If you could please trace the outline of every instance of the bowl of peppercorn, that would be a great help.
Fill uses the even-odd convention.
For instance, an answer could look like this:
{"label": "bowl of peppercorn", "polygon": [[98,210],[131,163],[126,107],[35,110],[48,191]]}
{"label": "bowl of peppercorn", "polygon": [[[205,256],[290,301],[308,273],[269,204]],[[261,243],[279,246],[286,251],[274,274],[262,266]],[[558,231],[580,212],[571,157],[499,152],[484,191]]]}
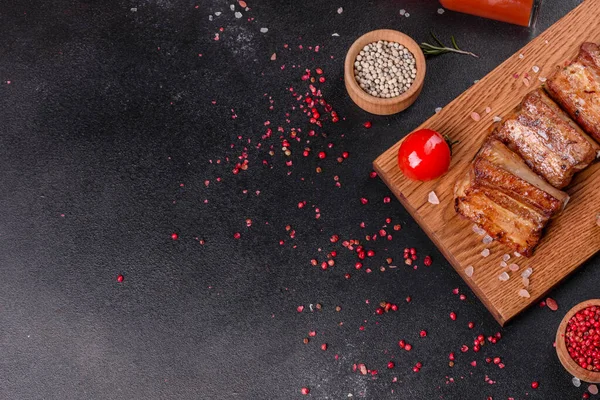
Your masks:
{"label": "bowl of peppercorn", "polygon": [[382,29],[369,32],[358,38],[351,46],[346,56],[344,70],[344,80],[347,91],[353,101],[364,110],[370,113],[378,115],[389,115],[402,111],[412,105],[421,92],[426,72],[426,66],[424,54],[417,43],[411,38],[402,32],[386,29]]}
{"label": "bowl of peppercorn", "polygon": [[558,329],[556,337],[556,349],[559,360],[565,369],[576,378],[582,381],[592,383],[600,383],[600,299],[593,299],[582,302],[571,309],[564,317]]}

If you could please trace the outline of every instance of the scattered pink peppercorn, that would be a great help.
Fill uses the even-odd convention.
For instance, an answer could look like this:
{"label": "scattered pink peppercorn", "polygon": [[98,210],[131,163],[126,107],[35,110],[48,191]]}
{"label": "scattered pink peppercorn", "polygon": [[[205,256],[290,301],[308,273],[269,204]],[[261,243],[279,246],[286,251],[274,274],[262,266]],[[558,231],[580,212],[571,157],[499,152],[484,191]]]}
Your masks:
{"label": "scattered pink peppercorn", "polygon": [[425,330],[421,330],[420,333],[420,337],[424,338],[425,337],[427,336],[427,332]]}
{"label": "scattered pink peppercorn", "polygon": [[411,301],[411,297],[409,296],[407,297],[406,297],[405,301],[408,303],[412,302]]}
{"label": "scattered pink peppercorn", "polygon": [[356,262],[355,266],[355,270],[356,268],[357,270],[362,268],[363,264],[360,262]]}
{"label": "scattered pink peppercorn", "polygon": [[303,387],[301,390],[301,394],[304,395],[308,395],[310,393],[310,389],[306,387]]}
{"label": "scattered pink peppercorn", "polygon": [[362,198],[360,199],[361,203],[361,204],[365,205],[368,204],[368,199],[364,198]]}
{"label": "scattered pink peppercorn", "polygon": [[449,355],[449,359],[450,361],[454,361],[455,359],[455,354],[456,353],[452,352]]}
{"label": "scattered pink peppercorn", "polygon": [[351,274],[347,273],[344,274],[345,279],[349,279],[351,278]]}
{"label": "scattered pink peppercorn", "polygon": [[539,387],[539,383],[537,381],[533,381],[531,384],[531,386],[533,389],[537,389]]}
{"label": "scattered pink peppercorn", "polygon": [[387,368],[389,369],[393,369],[395,367],[395,363],[391,361],[389,363],[388,361]]}
{"label": "scattered pink peppercorn", "polygon": [[409,351],[412,349],[412,345],[407,343],[404,347],[404,350]]}
{"label": "scattered pink peppercorn", "polygon": [[406,345],[406,344],[404,340],[400,340],[398,343],[399,347],[404,349]]}
{"label": "scattered pink peppercorn", "polygon": [[117,282],[123,282],[124,278],[124,276],[120,274],[117,277]]}
{"label": "scattered pink peppercorn", "polygon": [[473,322],[469,322],[468,324],[468,328],[471,329],[475,328],[474,327],[474,323]]}
{"label": "scattered pink peppercorn", "polygon": [[235,232],[237,233],[234,233],[233,237],[235,238],[233,239],[238,239],[242,236],[241,235],[239,232]]}
{"label": "scattered pink peppercorn", "polygon": [[398,310],[398,306],[395,304],[391,304],[391,309],[392,311],[396,311]]}
{"label": "scattered pink peppercorn", "polygon": [[430,256],[426,256],[423,261],[424,265],[427,266],[431,266],[432,262],[432,260]]}
{"label": "scattered pink peppercorn", "polygon": [[370,121],[367,121],[363,123],[363,126],[368,129],[371,128],[372,124]]}
{"label": "scattered pink peppercorn", "polygon": [[371,178],[376,178],[377,176],[377,172],[373,171],[372,172],[371,171],[369,175],[370,177]]}
{"label": "scattered pink peppercorn", "polygon": [[176,233],[172,233],[171,236],[172,240],[177,240],[178,238],[178,234]]}
{"label": "scattered pink peppercorn", "polygon": [[454,320],[452,321],[456,320],[457,316],[455,312],[451,312],[449,315],[451,320]]}
{"label": "scattered pink peppercorn", "polygon": [[384,309],[380,307],[378,307],[375,312],[376,312],[377,315],[382,315],[384,313]]}
{"label": "scattered pink peppercorn", "polygon": [[321,345],[321,350],[326,351],[328,346],[326,345],[328,344],[324,343],[322,344]]}
{"label": "scattered pink peppercorn", "polygon": [[326,153],[322,151],[321,150],[318,154],[318,158],[321,159],[327,158],[326,157]]}

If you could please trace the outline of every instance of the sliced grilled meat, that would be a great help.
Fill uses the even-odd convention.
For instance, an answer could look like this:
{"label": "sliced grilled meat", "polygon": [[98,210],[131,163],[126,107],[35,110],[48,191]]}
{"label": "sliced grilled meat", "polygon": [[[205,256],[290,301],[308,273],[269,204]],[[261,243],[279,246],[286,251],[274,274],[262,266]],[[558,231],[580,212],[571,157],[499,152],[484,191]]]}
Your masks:
{"label": "sliced grilled meat", "polygon": [[523,255],[530,256],[541,237],[543,229],[551,218],[561,212],[568,200],[568,195],[550,185],[530,170],[520,157],[495,138],[490,138],[482,147],[465,175],[457,183],[454,191],[456,211],[480,226],[493,238],[512,247]]}
{"label": "sliced grilled meat", "polygon": [[492,135],[503,142],[513,151],[522,157],[529,167],[556,188],[563,188],[569,184],[574,174],[588,166],[595,158],[600,147],[575,124],[545,93],[542,89],[538,89],[526,95],[520,105]]}
{"label": "sliced grilled meat", "polygon": [[567,66],[559,70],[548,79],[545,86],[549,94],[581,127],[597,141],[600,142],[600,46],[594,43],[587,42],[582,44],[578,56]]}

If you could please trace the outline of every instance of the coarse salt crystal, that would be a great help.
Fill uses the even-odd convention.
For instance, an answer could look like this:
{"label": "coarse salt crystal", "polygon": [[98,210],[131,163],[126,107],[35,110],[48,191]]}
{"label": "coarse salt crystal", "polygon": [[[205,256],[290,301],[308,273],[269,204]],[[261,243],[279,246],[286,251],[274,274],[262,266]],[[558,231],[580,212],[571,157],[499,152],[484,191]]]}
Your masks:
{"label": "coarse salt crystal", "polygon": [[502,256],[502,260],[504,261],[508,261],[511,258],[509,254],[505,254]]}
{"label": "coarse salt crystal", "polygon": [[521,257],[521,254],[519,252],[515,252],[513,253],[515,257]]}
{"label": "coarse salt crystal", "polygon": [[403,15],[408,18],[409,16],[410,18],[410,14],[407,12]]}
{"label": "coarse salt crystal", "polygon": [[480,227],[476,224],[474,224],[472,228],[473,232],[474,232],[479,235],[483,235],[487,232],[485,230]]}
{"label": "coarse salt crystal", "polygon": [[519,59],[523,59],[524,57],[524,55],[523,54],[519,54],[518,58],[519,56]]}
{"label": "coarse salt crystal", "polygon": [[217,16],[219,16],[223,13],[219,11],[218,11],[214,13],[216,17]]}
{"label": "coarse salt crystal", "polygon": [[524,277],[522,277],[522,281],[524,286],[527,287],[529,287],[529,279]]}
{"label": "coarse salt crystal", "polygon": [[491,111],[491,108],[489,106],[485,108],[486,115],[487,113],[488,115]]}
{"label": "coarse salt crystal", "polygon": [[209,21],[213,21],[213,15],[209,15],[208,17]]}
{"label": "coarse salt crystal", "polygon": [[272,59],[272,61],[276,60],[276,53],[273,53],[270,58],[271,61]]}
{"label": "coarse salt crystal", "polygon": [[436,109],[435,107],[435,112],[436,114],[440,112],[441,112],[442,108],[443,107],[437,107]]}
{"label": "coarse salt crystal", "polygon": [[532,70],[534,73],[538,73],[540,69],[538,66],[534,65],[532,68]]}
{"label": "coarse salt crystal", "polygon": [[502,118],[498,116],[494,116],[492,120],[494,121],[492,122],[499,122],[503,119]]}
{"label": "coarse salt crystal", "polygon": [[593,384],[588,386],[588,390],[590,393],[590,394],[594,395],[598,394],[599,391],[597,385]]}
{"label": "coarse salt crystal", "polygon": [[530,86],[530,82],[528,78],[523,78],[523,80],[522,81],[525,86],[528,87]]}
{"label": "coarse salt crystal", "polygon": [[509,265],[509,269],[514,272],[514,271],[518,271],[520,267],[516,264],[513,263]]}
{"label": "coarse salt crystal", "polygon": [[486,248],[487,249],[484,249],[481,253],[482,256],[484,257],[488,257],[490,254],[490,250]]}
{"label": "coarse salt crystal", "polygon": [[490,244],[493,240],[493,238],[491,236],[487,235],[486,234],[482,240],[482,243],[488,245],[486,244]]}
{"label": "coarse salt crystal", "polygon": [[230,5],[230,10],[234,11],[235,9],[235,5],[233,4]]}
{"label": "coarse salt crystal", "polygon": [[530,267],[529,267],[522,272],[521,276],[525,278],[529,278],[533,272],[532,268]]}
{"label": "coarse salt crystal", "polygon": [[504,272],[502,273],[498,276],[498,279],[501,281],[505,281],[509,280],[510,276],[509,277],[508,273]]}
{"label": "coarse salt crystal", "polygon": [[406,10],[404,9],[402,9],[399,11],[400,15],[404,15],[406,12]]}
{"label": "coarse salt crystal", "polygon": [[530,296],[529,292],[525,289],[520,289],[518,292],[519,297],[530,298]]}
{"label": "coarse salt crystal", "polygon": [[436,205],[440,204],[439,200],[437,196],[434,191],[431,191],[428,196],[428,199],[429,203]]}
{"label": "coarse salt crystal", "polygon": [[442,15],[440,14],[444,14],[445,10],[442,8],[440,8],[437,10],[438,14]]}
{"label": "coarse salt crystal", "polygon": [[543,83],[547,81],[547,78],[545,77],[539,77],[539,79],[538,77],[539,81]]}
{"label": "coarse salt crystal", "polygon": [[507,263],[505,261],[501,261],[500,264],[500,266],[504,268],[507,267]]}
{"label": "coarse salt crystal", "polygon": [[473,266],[469,266],[464,269],[466,276],[468,277],[472,277],[474,270]]}
{"label": "coarse salt crystal", "polygon": [[473,81],[475,85],[476,84],[479,82],[479,79]]}
{"label": "coarse salt crystal", "polygon": [[242,17],[242,13],[238,11],[239,12],[235,12],[234,14],[235,18],[239,19],[240,18]]}
{"label": "coarse salt crystal", "polygon": [[572,380],[573,385],[576,387],[580,387],[581,385],[581,380],[579,378],[575,377],[573,377]]}
{"label": "coarse salt crystal", "polygon": [[137,12],[138,8],[137,7],[133,7],[129,10],[132,12]]}
{"label": "coarse salt crystal", "polygon": [[339,7],[337,10],[337,12],[338,14],[342,14],[343,10],[343,7]]}
{"label": "coarse salt crystal", "polygon": [[332,36],[337,37],[339,37],[339,34],[337,33],[333,33]]}
{"label": "coarse salt crystal", "polygon": [[471,117],[475,122],[480,121],[481,117],[477,112],[473,112],[471,113]]}
{"label": "coarse salt crystal", "polygon": [[266,33],[268,32],[268,28],[264,27],[262,28],[260,28],[260,32],[262,33]]}

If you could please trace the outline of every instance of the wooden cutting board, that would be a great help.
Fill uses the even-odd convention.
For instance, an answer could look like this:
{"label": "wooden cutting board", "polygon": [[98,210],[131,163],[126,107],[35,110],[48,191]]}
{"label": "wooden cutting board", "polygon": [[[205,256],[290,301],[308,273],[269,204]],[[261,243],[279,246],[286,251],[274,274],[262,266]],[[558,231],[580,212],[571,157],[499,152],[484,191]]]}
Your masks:
{"label": "wooden cutting board", "polygon": [[[556,66],[575,56],[583,41],[600,42],[600,0],[587,0],[457,98],[442,110],[419,127],[433,129],[461,142],[453,147],[453,156],[449,172],[439,179],[428,182],[414,182],[405,178],[397,166],[397,153],[401,140],[374,161],[375,170],[502,326],[532,304],[536,303],[555,286],[600,249],[600,228],[596,224],[596,215],[600,210],[600,162],[578,174],[567,190],[571,199],[564,213],[550,223],[542,240],[531,258],[515,257],[509,248],[498,243],[482,244],[482,237],[472,231],[473,223],[458,216],[454,210],[453,187],[473,158],[493,125],[493,116],[503,117],[518,104],[526,93],[541,85],[541,78],[549,76]],[[521,272],[529,267],[533,268],[529,288],[530,298],[520,297],[517,293],[523,286]],[[516,273],[501,267],[502,255],[511,253],[510,263],[517,263],[521,268]],[[428,203],[428,195],[433,190],[440,200],[439,206]],[[504,270],[510,274],[510,279],[504,283],[497,278]],[[471,264],[474,268],[474,275],[469,279],[463,270]],[[478,123],[470,116],[474,111],[482,115]],[[488,247],[492,253],[485,259],[480,253]],[[540,68],[538,73],[533,72],[534,65]],[[486,113],[486,107],[491,108],[491,113]]]}

